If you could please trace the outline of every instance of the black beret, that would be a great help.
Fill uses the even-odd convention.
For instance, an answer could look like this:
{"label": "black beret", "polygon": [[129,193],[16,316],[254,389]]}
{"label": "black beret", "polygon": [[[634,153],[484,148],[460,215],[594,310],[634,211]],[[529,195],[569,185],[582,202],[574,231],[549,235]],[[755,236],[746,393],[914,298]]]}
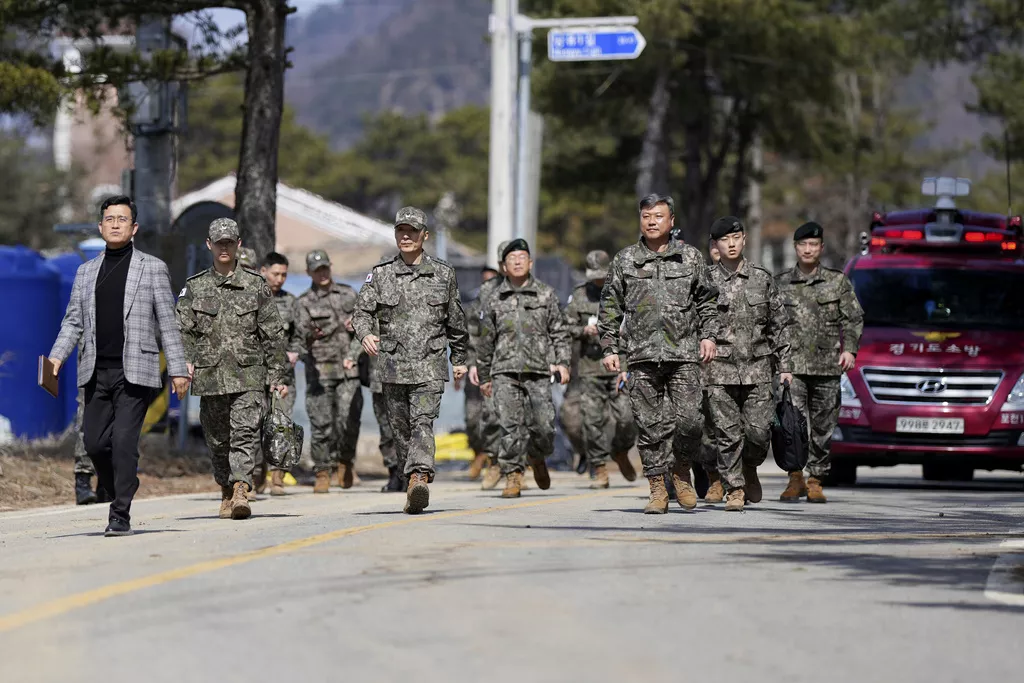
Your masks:
{"label": "black beret", "polygon": [[715,220],[710,229],[710,237],[716,240],[721,239],[730,233],[744,232],[744,227],[740,220],[733,216],[725,216]]}
{"label": "black beret", "polygon": [[823,229],[821,225],[815,222],[811,221],[805,223],[795,230],[793,241],[798,241],[811,238],[823,238]]}
{"label": "black beret", "polygon": [[523,251],[530,253],[529,245],[525,239],[518,238],[511,241],[505,248],[502,253],[502,261],[506,258],[508,254],[517,251]]}

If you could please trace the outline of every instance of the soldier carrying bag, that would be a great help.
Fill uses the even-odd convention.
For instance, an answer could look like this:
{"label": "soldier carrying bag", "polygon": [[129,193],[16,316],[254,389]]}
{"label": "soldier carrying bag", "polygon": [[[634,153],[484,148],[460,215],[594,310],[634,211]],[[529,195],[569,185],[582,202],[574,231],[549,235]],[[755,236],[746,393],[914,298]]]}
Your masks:
{"label": "soldier carrying bag", "polygon": [[262,446],[265,459],[270,466],[278,469],[289,470],[297,465],[300,458],[303,441],[304,431],[301,425],[297,425],[278,405],[279,397],[278,392],[272,390],[271,407],[263,422],[262,433]]}
{"label": "soldier carrying bag", "polygon": [[771,428],[771,442],[774,458],[779,468],[787,472],[801,472],[807,463],[809,451],[807,422],[805,417],[792,402],[789,381],[783,385],[782,398],[777,405]]}

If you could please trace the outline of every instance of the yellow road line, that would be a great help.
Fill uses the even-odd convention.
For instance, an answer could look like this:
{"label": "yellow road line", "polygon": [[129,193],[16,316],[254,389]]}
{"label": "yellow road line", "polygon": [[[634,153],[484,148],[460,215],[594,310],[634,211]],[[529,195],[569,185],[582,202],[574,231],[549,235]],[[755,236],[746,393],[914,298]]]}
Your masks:
{"label": "yellow road line", "polygon": [[[651,536],[613,536],[595,537],[599,540],[609,542],[648,543],[714,544],[797,542],[804,543],[829,542],[872,542],[887,541],[985,539],[1020,538],[1020,532],[916,532],[898,533],[876,532],[855,532],[847,534],[840,532],[827,533],[805,532],[794,532],[778,534],[747,534],[737,533],[675,534],[671,537]],[[658,533],[659,529],[649,529]]]}
{"label": "yellow road line", "polygon": [[397,520],[341,529],[287,542],[277,545],[215,560],[207,561],[62,597],[4,616],[0,618],[0,634],[32,623],[54,617],[116,597],[167,583],[266,558],[282,555],[353,535],[429,521],[437,521],[498,511],[529,508],[600,496],[624,493],[624,489],[611,490],[517,503],[508,505],[447,512],[409,517]]}

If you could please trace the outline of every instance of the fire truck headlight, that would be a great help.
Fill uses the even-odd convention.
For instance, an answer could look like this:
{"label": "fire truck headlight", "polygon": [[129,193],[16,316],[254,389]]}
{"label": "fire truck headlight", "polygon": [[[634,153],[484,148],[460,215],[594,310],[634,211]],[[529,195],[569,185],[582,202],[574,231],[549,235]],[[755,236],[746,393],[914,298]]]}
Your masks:
{"label": "fire truck headlight", "polygon": [[1024,411],[1024,374],[1017,381],[1011,390],[1007,398],[1002,407],[1001,411]]}
{"label": "fire truck headlight", "polygon": [[861,403],[857,396],[854,388],[846,373],[843,373],[840,380],[841,398],[841,405],[844,407],[861,407]]}

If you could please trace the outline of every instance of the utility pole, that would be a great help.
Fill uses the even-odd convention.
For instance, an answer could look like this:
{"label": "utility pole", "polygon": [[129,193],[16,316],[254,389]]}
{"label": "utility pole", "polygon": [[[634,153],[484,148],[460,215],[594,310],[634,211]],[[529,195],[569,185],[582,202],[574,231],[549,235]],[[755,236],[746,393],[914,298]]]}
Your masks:
{"label": "utility pole", "polygon": [[491,112],[489,166],[488,229],[487,263],[493,267],[497,266],[496,248],[499,243],[513,238],[515,208],[513,195],[515,182],[514,168],[515,136],[516,58],[517,44],[513,22],[518,12],[518,0],[493,0],[493,11],[490,24],[492,61],[491,84]]}

